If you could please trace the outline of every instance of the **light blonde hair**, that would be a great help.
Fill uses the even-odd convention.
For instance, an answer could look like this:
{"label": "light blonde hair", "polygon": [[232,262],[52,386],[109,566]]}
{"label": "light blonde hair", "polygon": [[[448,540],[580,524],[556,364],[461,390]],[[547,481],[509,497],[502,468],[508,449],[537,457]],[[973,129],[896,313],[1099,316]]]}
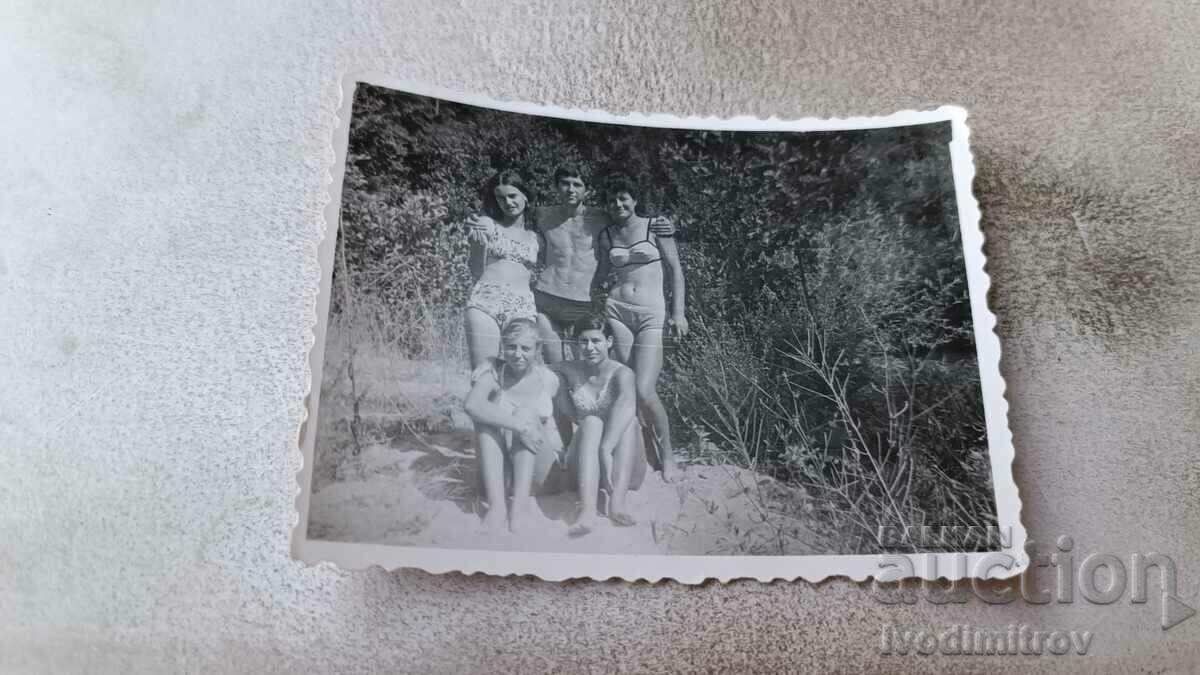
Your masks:
{"label": "light blonde hair", "polygon": [[527,331],[532,333],[534,337],[536,346],[540,347],[541,343],[541,336],[536,324],[533,320],[523,317],[518,317],[507,321],[501,332],[501,343],[505,342],[523,332]]}
{"label": "light blonde hair", "polygon": [[507,321],[501,331],[501,341],[502,345],[526,332],[532,333],[534,340],[534,355],[533,364],[538,365],[543,365],[542,350],[542,337],[534,320],[523,317],[518,317]]}

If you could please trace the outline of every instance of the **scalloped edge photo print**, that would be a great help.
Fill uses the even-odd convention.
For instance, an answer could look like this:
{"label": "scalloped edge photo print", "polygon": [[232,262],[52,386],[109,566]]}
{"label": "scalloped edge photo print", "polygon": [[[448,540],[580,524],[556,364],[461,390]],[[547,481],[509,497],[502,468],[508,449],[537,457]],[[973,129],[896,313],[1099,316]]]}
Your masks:
{"label": "scalloped edge photo print", "polygon": [[315,328],[292,553],[297,560],[342,566],[601,580],[759,580],[1007,578],[1028,568],[994,316],[990,310],[966,110],[953,106],[874,117],[784,120],[609,113],[506,101],[370,74],[346,76],[335,132]]}

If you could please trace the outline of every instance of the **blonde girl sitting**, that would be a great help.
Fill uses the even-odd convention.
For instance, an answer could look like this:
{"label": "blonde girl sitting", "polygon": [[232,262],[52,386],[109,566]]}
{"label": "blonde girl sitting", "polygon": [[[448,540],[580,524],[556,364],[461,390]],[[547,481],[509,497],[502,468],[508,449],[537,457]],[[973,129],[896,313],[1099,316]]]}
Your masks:
{"label": "blonde girl sitting", "polygon": [[[480,478],[489,507],[481,525],[485,531],[497,531],[507,523],[510,531],[517,532],[530,516],[533,506],[533,494],[541,492],[562,452],[563,444],[554,421],[553,402],[558,391],[560,379],[540,363],[541,344],[534,319],[522,317],[510,320],[501,331],[501,357],[488,359],[473,372],[471,389],[465,401],[465,411],[474,420],[477,443]],[[510,462],[512,471],[511,491],[512,507],[508,509],[505,491],[505,467]]]}

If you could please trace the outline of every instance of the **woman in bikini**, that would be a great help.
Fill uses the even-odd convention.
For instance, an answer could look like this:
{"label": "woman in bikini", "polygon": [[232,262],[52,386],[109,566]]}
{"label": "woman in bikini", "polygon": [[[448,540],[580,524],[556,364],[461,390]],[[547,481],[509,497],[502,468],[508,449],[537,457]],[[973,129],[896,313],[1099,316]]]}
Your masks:
{"label": "woman in bikini", "polygon": [[574,464],[579,490],[581,506],[579,517],[568,533],[575,537],[585,535],[594,529],[598,516],[598,493],[601,489],[608,496],[607,515],[615,525],[627,527],[637,524],[626,508],[627,491],[640,487],[646,470],[645,454],[637,452],[635,415],[636,411],[635,377],[631,369],[609,358],[614,339],[605,317],[589,316],[576,321],[572,328],[580,360],[560,362],[552,366],[562,379],[557,404],[560,410],[568,411],[577,425],[568,454]]}
{"label": "woman in bikini", "polygon": [[[520,317],[507,321],[501,340],[502,358],[489,358],[472,373],[472,387],[463,406],[475,424],[480,476],[488,506],[482,525],[485,531],[501,530],[507,520],[510,531],[518,532],[533,508],[532,495],[540,492],[556,462],[560,461],[562,442],[553,419],[553,405],[559,389],[559,378],[539,362],[540,338],[534,319]],[[506,458],[512,467],[512,508],[508,509],[505,491]]]}
{"label": "woman in bikini", "polygon": [[501,329],[514,318],[536,319],[537,313],[531,288],[532,272],[538,263],[541,250],[539,234],[533,219],[532,194],[517,171],[506,170],[495,174],[483,188],[484,211],[492,221],[485,236],[470,239],[469,267],[475,280],[465,312],[465,328],[472,369],[476,369],[498,355]]}
{"label": "woman in bikini", "polygon": [[[681,337],[687,334],[684,279],[674,238],[656,236],[649,228],[650,219],[636,215],[637,191],[630,179],[618,176],[608,180],[603,203],[614,223],[598,235],[599,278],[606,278],[610,272],[615,276],[604,310],[614,334],[617,358],[634,369],[638,407],[652,434],[653,445],[657,447],[663,480],[674,483],[679,477],[679,469],[674,454],[667,413],[656,391],[656,385],[663,363],[663,334],[665,328],[672,328]],[[670,280],[671,302],[668,310],[664,288],[666,279]]]}

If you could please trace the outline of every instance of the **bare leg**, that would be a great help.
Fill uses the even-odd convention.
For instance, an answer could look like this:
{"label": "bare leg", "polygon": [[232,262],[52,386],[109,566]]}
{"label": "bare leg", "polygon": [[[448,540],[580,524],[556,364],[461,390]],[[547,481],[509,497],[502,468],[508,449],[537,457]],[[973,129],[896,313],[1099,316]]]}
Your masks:
{"label": "bare leg", "polygon": [[[563,491],[562,471],[558,464],[560,446],[547,444],[542,451],[535,456],[532,473],[531,490],[532,495],[554,494]],[[549,433],[554,433],[552,429]]]}
{"label": "bare leg", "polygon": [[660,329],[642,330],[637,334],[634,344],[632,358],[639,408],[645,420],[653,428],[653,438],[660,454],[661,469],[664,481],[669,483],[677,481],[681,477],[674,455],[671,440],[669,420],[665,409],[656,391],[656,386],[663,362],[663,331]]}
{"label": "bare leg", "polygon": [[536,457],[535,453],[514,439],[513,458],[513,485],[512,490],[513,502],[511,511],[509,515],[509,530],[515,533],[520,531],[522,524],[526,521],[530,507],[532,482]]}
{"label": "bare leg", "polygon": [[648,469],[647,448],[640,423],[635,419],[626,432],[630,435],[633,446],[633,455],[631,463],[629,490],[636,491],[642,486]]}
{"label": "bare leg", "polygon": [[614,457],[616,450],[611,451],[599,451],[599,458],[600,471],[598,513],[606,516],[611,512],[614,474]]}
{"label": "bare leg", "polygon": [[609,318],[608,323],[614,335],[614,350],[616,359],[621,362],[632,367],[630,360],[635,339],[634,335],[626,325],[619,321]]}
{"label": "bare leg", "polygon": [[579,518],[569,531],[570,537],[587,535],[594,527],[597,519],[597,496],[600,478],[599,445],[603,430],[603,422],[599,417],[589,416],[580,422],[573,439],[573,451],[576,455],[580,501],[581,507]]}
{"label": "bare leg", "polygon": [[618,444],[613,453],[611,484],[611,495],[608,516],[615,525],[627,527],[635,525],[636,521],[626,508],[626,497],[629,489],[633,466],[636,460],[638,429],[637,423],[631,422],[624,431]]}
{"label": "bare leg", "polygon": [[543,355],[546,363],[557,363],[564,360],[563,343],[559,331],[560,327],[555,325],[546,315],[538,313],[537,318],[537,326],[543,345]]}
{"label": "bare leg", "polygon": [[499,327],[495,319],[488,314],[474,307],[466,308],[464,322],[472,371],[485,363],[488,358],[497,357],[499,353],[500,343]]}
{"label": "bare leg", "polygon": [[561,476],[564,489],[568,491],[577,492],[579,488],[578,484],[579,466],[578,444],[574,439],[575,432],[572,430],[572,435],[567,439],[566,469]]}
{"label": "bare leg", "polygon": [[[565,411],[556,405],[554,411],[554,424],[557,429],[559,438],[564,447],[570,448],[574,433],[574,426],[570,415]],[[571,456],[568,451],[566,459],[568,465],[565,469],[566,474],[571,476],[575,475],[573,469],[570,465],[571,461]],[[567,486],[563,485],[564,490]]]}
{"label": "bare leg", "polygon": [[611,495],[613,489],[614,471],[614,457],[617,453],[616,448],[612,451],[608,452],[599,452],[600,479],[599,486],[601,490]]}
{"label": "bare leg", "polygon": [[478,467],[488,505],[488,511],[482,522],[482,529],[488,531],[498,531],[505,525],[508,515],[504,486],[505,480],[504,472],[503,435],[492,427],[479,426],[476,434]]}
{"label": "bare leg", "polygon": [[[646,417],[644,410],[632,425],[635,430],[637,447],[640,454],[631,477],[631,487],[636,490],[642,485],[647,468],[647,456],[654,452],[654,470],[663,470],[663,464],[659,445],[656,439],[656,433],[652,422],[653,418],[642,419]],[[633,360],[635,337],[631,330],[622,323],[610,318],[609,325],[614,334],[614,347],[615,357],[620,361],[636,369],[637,365]],[[661,347],[658,352],[658,370],[661,370],[662,356]],[[642,408],[641,386],[639,383],[639,408]],[[661,346],[661,331],[656,331]],[[675,467],[672,466],[671,476],[675,474]],[[657,379],[657,370],[653,378]],[[640,334],[637,338],[644,339]]]}
{"label": "bare leg", "polygon": [[648,425],[642,418],[642,413],[639,407],[637,419],[641,432],[641,442],[643,451],[647,458],[649,465],[657,472],[662,470],[661,458],[654,435],[654,431],[652,425]]}

